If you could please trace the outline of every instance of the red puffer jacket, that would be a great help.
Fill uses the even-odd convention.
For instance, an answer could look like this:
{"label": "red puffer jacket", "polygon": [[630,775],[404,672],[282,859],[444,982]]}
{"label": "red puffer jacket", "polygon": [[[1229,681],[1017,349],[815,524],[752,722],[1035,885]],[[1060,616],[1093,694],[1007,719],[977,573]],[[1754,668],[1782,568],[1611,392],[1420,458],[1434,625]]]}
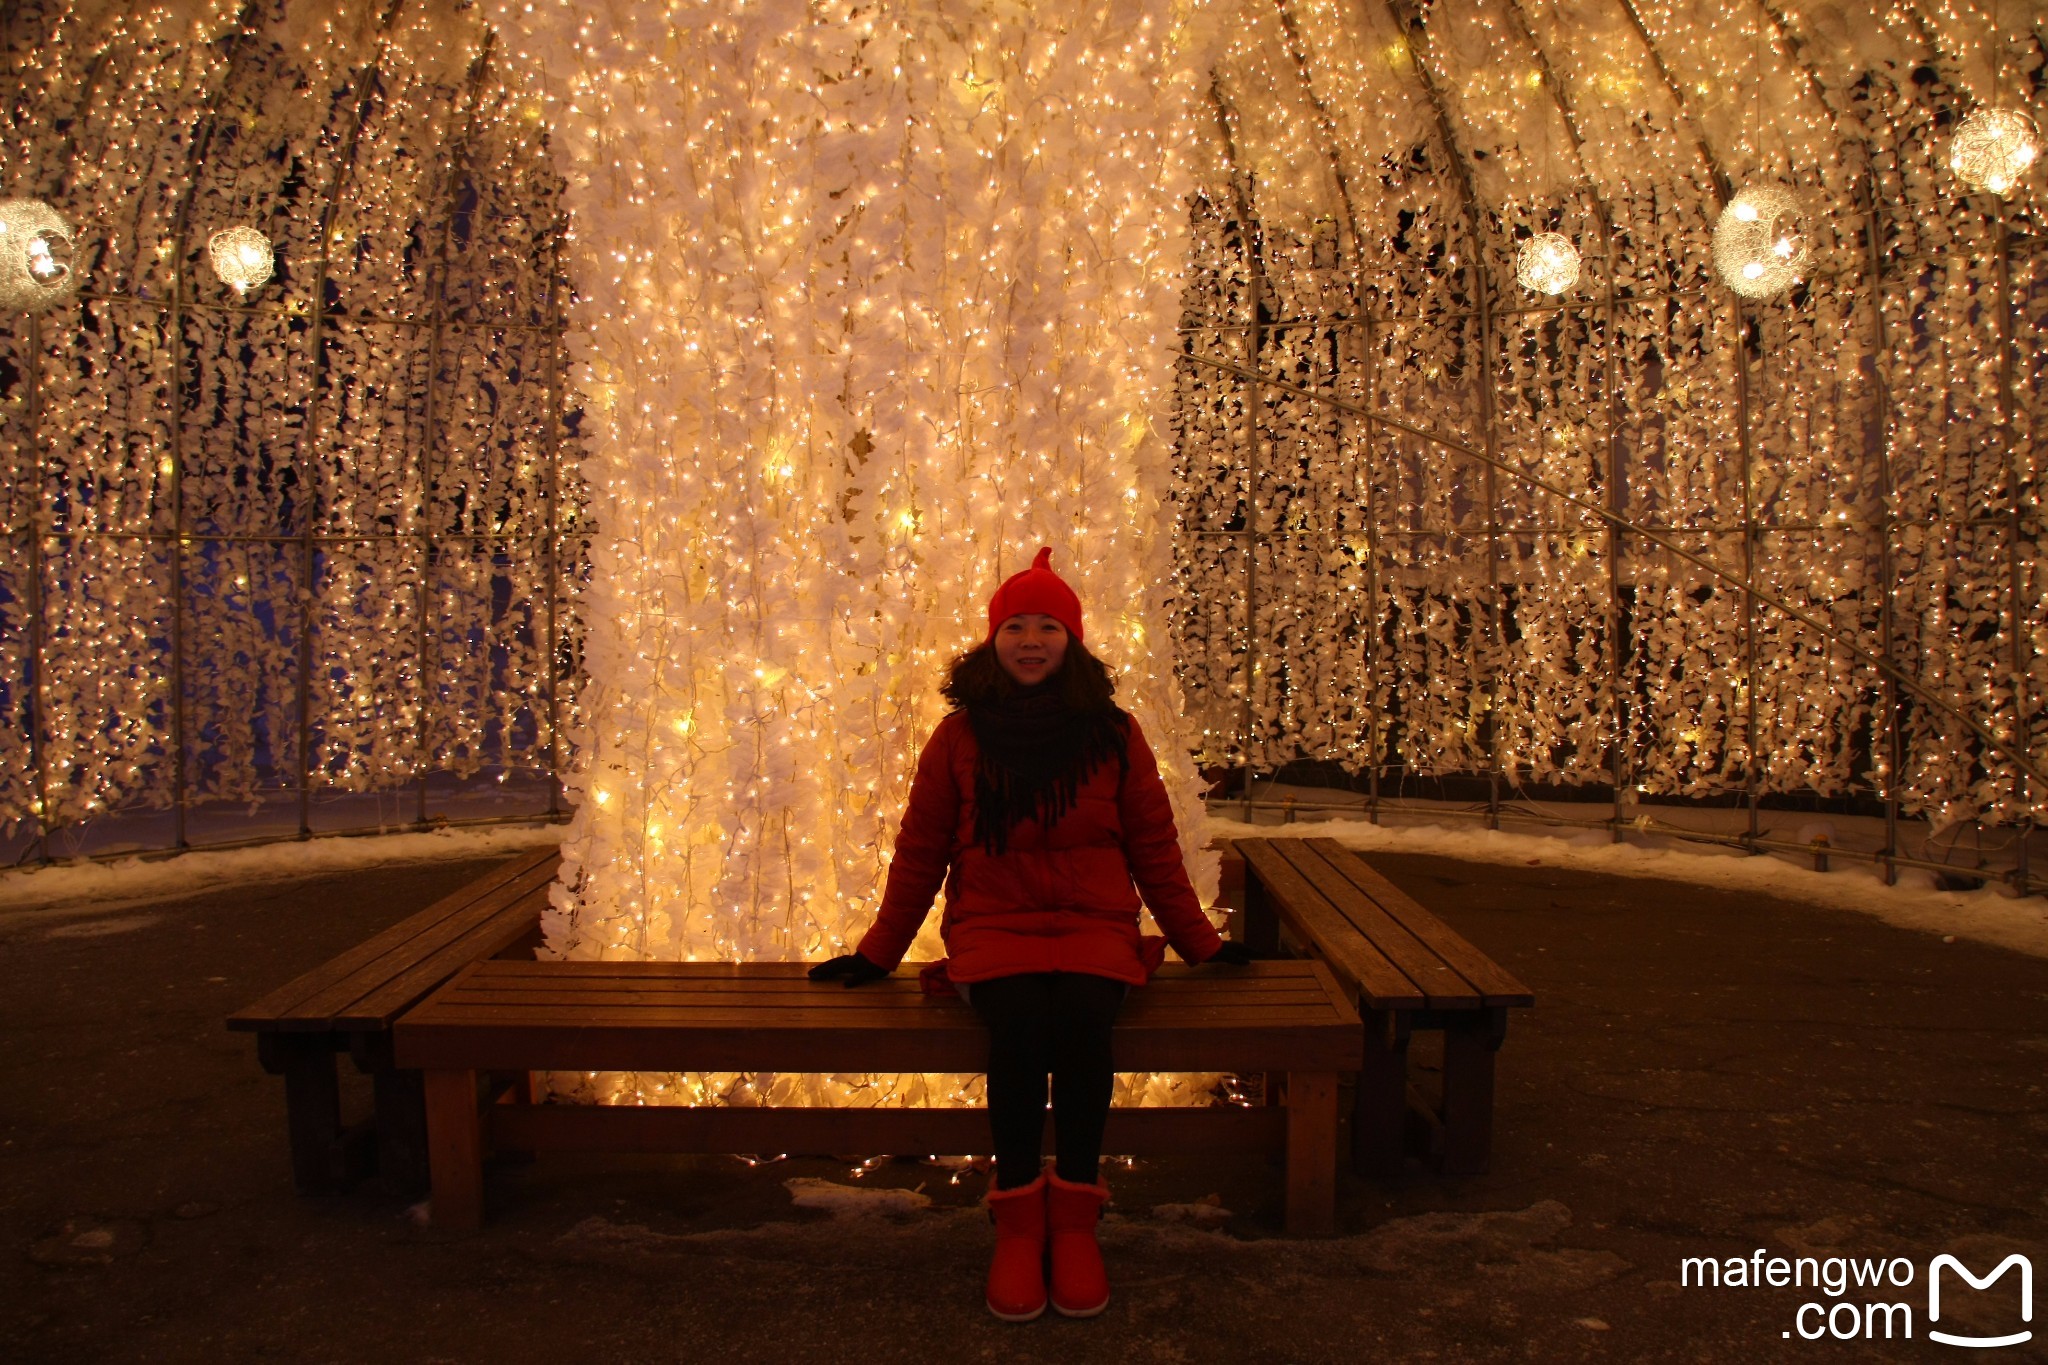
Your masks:
{"label": "red puffer jacket", "polygon": [[993,856],[973,838],[978,747],[965,715],[956,711],[940,723],[921,755],[876,922],[857,946],[862,957],[893,970],[913,941],[942,883],[947,895],[941,931],[949,954],[944,974],[960,984],[1029,972],[1074,971],[1142,985],[1160,959],[1142,948],[1137,922],[1141,896],[1181,958],[1200,963],[1218,951],[1222,938],[1203,912],[1187,876],[1168,799],[1153,753],[1134,720],[1128,724],[1128,772],[1115,762],[1103,762],[1080,787],[1075,804],[1050,828],[1029,817],[1010,830],[1006,852]]}

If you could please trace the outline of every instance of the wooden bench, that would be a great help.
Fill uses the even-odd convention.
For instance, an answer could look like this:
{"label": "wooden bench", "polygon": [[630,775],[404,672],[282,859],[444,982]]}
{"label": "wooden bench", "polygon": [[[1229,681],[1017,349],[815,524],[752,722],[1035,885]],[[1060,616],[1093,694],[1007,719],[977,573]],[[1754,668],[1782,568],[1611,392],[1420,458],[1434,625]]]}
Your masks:
{"label": "wooden bench", "polygon": [[[485,1073],[542,1071],[977,1073],[986,1070],[987,1036],[979,1018],[958,998],[925,996],[909,973],[854,990],[809,982],[800,963],[746,964],[484,961],[465,969],[396,1024],[396,1062],[425,1072],[435,1224],[465,1230],[481,1224],[482,1160],[486,1150],[972,1154],[989,1150],[986,1110],[978,1108],[707,1107],[532,1104],[519,1085],[502,1102],[484,1103],[479,1081]],[[1110,1115],[1104,1150],[1133,1153],[1286,1151],[1286,1228],[1296,1234],[1334,1231],[1338,1075],[1361,1065],[1361,1021],[1327,967],[1297,960],[1226,969],[1169,966],[1127,999],[1113,1035],[1117,1070],[1285,1073],[1285,1108],[1117,1108]]]}
{"label": "wooden bench", "polygon": [[[539,940],[539,918],[560,861],[556,848],[516,856],[472,883],[228,1017],[228,1029],[256,1033],[259,1060],[267,1071],[285,1078],[288,1131],[295,1184],[304,1193],[334,1188],[371,1164],[406,1188],[423,1186],[427,1178],[423,1092],[419,1076],[393,1065],[390,1028],[395,1018],[462,968],[480,959],[529,949]],[[343,1051],[373,1080],[375,1114],[372,1126],[343,1127],[336,1059]]]}
{"label": "wooden bench", "polygon": [[1495,1054],[1504,1041],[1509,1008],[1533,1006],[1535,996],[1510,974],[1353,854],[1328,838],[1248,838],[1231,841],[1244,866],[1241,935],[1254,952],[1278,952],[1282,930],[1326,965],[1357,1002],[1364,1024],[1364,1063],[1358,1075],[1352,1123],[1354,1169],[1365,1175],[1398,1173],[1404,1161],[1410,1037],[1415,1030],[1441,1029],[1444,1043],[1441,1102],[1435,1116],[1442,1133],[1442,1170],[1449,1175],[1482,1174],[1490,1164]]}

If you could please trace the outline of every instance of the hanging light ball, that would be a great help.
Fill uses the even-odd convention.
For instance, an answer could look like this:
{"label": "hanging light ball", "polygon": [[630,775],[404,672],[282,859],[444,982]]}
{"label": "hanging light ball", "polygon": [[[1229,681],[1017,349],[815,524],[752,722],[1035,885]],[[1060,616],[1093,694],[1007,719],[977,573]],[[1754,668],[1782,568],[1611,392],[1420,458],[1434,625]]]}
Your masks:
{"label": "hanging light ball", "polygon": [[2025,112],[2012,108],[1988,107],[1971,112],[1958,128],[1951,145],[1950,166],[1971,188],[1986,190],[2001,197],[2011,191],[2039,155],[2035,124]]}
{"label": "hanging light ball", "polygon": [[1575,245],[1568,237],[1556,232],[1542,232],[1524,241],[1517,250],[1516,277],[1522,286],[1533,291],[1553,295],[1562,295],[1578,281],[1581,271],[1581,256]]}
{"label": "hanging light ball", "polygon": [[75,237],[70,226],[56,210],[40,200],[0,198],[0,310],[11,312],[37,312],[69,296],[78,286],[74,260]]}
{"label": "hanging light ball", "polygon": [[1797,282],[1811,257],[1810,234],[1802,204],[1796,194],[1781,185],[1763,183],[1747,186],[1733,197],[1716,222],[1713,237],[1714,263],[1725,282],[1738,294],[1759,300],[1778,294]]}
{"label": "hanging light ball", "polygon": [[210,237],[207,248],[210,261],[217,276],[235,290],[238,296],[245,295],[271,278],[274,270],[274,253],[271,243],[261,232],[246,226],[234,226],[215,233]]}

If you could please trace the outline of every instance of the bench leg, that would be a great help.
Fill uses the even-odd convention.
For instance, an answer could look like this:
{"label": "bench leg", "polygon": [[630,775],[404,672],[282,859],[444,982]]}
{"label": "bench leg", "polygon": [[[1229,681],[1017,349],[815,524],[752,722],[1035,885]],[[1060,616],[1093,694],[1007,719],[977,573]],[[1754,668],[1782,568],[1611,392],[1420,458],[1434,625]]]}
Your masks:
{"label": "bench leg", "polygon": [[1248,864],[1244,870],[1243,901],[1238,924],[1238,938],[1255,954],[1269,958],[1279,957],[1280,951],[1279,924],[1267,891],[1254,870]]}
{"label": "bench leg", "polygon": [[1335,1200],[1337,1105],[1337,1074],[1329,1072],[1290,1072],[1287,1076],[1287,1145],[1285,1227],[1290,1235],[1328,1234],[1336,1231]]}
{"label": "bench leg", "polygon": [[482,1219],[482,1131],[476,1072],[465,1070],[431,1070],[424,1073],[424,1094],[426,1108],[433,1225],[450,1230],[468,1232],[479,1229]]}
{"label": "bench leg", "polygon": [[1470,1017],[1448,1025],[1445,1032],[1443,1077],[1444,1173],[1448,1175],[1480,1175],[1489,1169],[1493,1106],[1495,1055],[1505,1039],[1506,1008],[1496,1007],[1470,1011]]}
{"label": "bench leg", "polygon": [[266,1071],[283,1076],[285,1083],[288,1137],[295,1188],[302,1194],[329,1191],[343,1183],[339,1086],[333,1036],[319,1033],[294,1034],[278,1032],[258,1034],[259,1058]]}
{"label": "bench leg", "polygon": [[419,1071],[395,1069],[373,1073],[378,1151],[378,1171],[402,1193],[410,1195],[427,1188],[430,1180],[427,1122],[423,1079]]}
{"label": "bench leg", "polygon": [[1410,1035],[1409,1020],[1404,1012],[1364,1010],[1364,1056],[1355,1091],[1352,1121],[1352,1158],[1354,1171],[1361,1176],[1393,1176],[1403,1172],[1406,1117],[1407,1054]]}

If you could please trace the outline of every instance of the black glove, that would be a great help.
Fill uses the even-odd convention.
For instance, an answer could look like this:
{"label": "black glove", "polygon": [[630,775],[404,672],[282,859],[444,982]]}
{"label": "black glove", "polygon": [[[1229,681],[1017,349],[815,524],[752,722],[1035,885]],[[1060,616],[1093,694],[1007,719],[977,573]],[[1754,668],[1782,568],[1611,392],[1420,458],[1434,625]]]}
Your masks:
{"label": "black glove", "polygon": [[836,957],[812,967],[807,974],[810,980],[820,982],[839,979],[845,987],[852,988],[885,978],[890,974],[889,970],[870,961],[856,952]]}
{"label": "black glove", "polygon": [[1237,941],[1224,940],[1218,950],[1203,962],[1210,963],[1242,967],[1255,961],[1254,953],[1245,945]]}

